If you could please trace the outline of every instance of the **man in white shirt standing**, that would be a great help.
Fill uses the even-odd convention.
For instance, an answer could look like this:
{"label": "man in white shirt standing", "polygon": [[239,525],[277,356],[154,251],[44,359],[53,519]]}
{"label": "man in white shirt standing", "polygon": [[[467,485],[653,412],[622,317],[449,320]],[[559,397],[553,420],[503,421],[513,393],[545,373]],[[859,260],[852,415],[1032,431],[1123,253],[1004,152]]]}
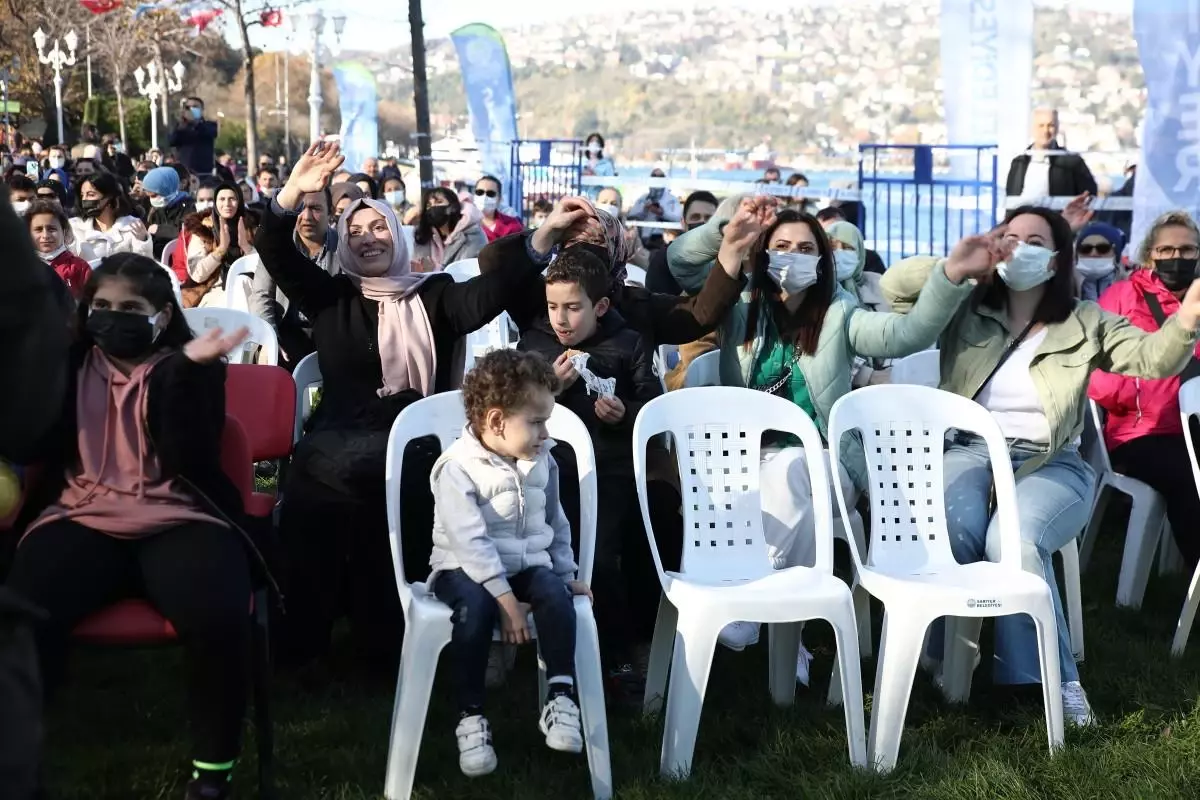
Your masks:
{"label": "man in white shirt standing", "polygon": [[1050,155],[1046,153],[1063,150],[1057,140],[1059,129],[1058,112],[1052,108],[1039,108],[1034,111],[1032,128],[1033,142],[1029,148],[1031,152],[1022,154],[1012,160],[1005,190],[1008,196],[1031,200],[1046,197],[1074,197],[1086,192],[1095,195],[1097,191],[1095,179],[1081,156],[1073,153]]}

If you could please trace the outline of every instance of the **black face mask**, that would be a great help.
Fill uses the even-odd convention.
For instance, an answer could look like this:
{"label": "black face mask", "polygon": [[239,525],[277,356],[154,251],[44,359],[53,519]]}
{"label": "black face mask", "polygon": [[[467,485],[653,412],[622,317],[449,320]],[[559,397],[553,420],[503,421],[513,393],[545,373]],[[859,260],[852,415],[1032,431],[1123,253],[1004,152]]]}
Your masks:
{"label": "black face mask", "polygon": [[94,309],[89,312],[85,328],[99,347],[109,356],[120,359],[136,359],[150,352],[157,337],[157,331],[150,317],[134,312]]}
{"label": "black face mask", "polygon": [[686,223],[686,230],[691,231],[701,227],[706,223],[700,221],[694,222]]}
{"label": "black face mask", "polygon": [[1198,259],[1172,258],[1170,259],[1158,259],[1153,262],[1157,275],[1167,289],[1173,292],[1187,289],[1196,278]]}
{"label": "black face mask", "polygon": [[449,223],[454,222],[456,225],[457,219],[457,215],[453,213],[449,206],[430,206],[424,213],[425,219],[431,227],[440,228]]}
{"label": "black face mask", "polygon": [[101,213],[103,206],[106,201],[102,200],[80,200],[80,210],[84,218],[95,218]]}

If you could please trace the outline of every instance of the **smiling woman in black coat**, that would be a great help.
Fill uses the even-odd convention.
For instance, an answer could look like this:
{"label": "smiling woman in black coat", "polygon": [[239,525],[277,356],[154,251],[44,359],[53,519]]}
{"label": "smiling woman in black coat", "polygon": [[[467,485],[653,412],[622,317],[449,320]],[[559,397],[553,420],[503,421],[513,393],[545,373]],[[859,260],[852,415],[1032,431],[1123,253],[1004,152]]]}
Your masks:
{"label": "smiling woman in black coat", "polygon": [[[303,194],[322,191],[343,160],[336,145],[317,144],[304,155],[265,214],[254,245],[276,284],[312,323],[313,338],[324,383],[321,400],[295,453],[283,494],[279,534],[289,568],[283,658],[296,663],[322,654],[328,647],[331,627],[344,599],[349,599],[353,633],[367,656],[381,658],[387,666],[398,656],[401,612],[389,549],[384,480],[387,442],[391,425],[402,409],[423,396],[456,388],[462,376],[461,339],[495,318],[512,300],[512,291],[528,284],[525,272],[539,267],[517,260],[475,280],[457,284],[448,274],[412,274],[407,249],[394,213],[386,204],[368,199],[355,200],[339,218],[338,275],[329,274],[298,251],[293,242],[295,215]],[[428,479],[437,448],[411,446],[405,455],[401,508],[407,578],[418,579],[427,572],[433,509]],[[565,228],[573,218],[554,222]]]}

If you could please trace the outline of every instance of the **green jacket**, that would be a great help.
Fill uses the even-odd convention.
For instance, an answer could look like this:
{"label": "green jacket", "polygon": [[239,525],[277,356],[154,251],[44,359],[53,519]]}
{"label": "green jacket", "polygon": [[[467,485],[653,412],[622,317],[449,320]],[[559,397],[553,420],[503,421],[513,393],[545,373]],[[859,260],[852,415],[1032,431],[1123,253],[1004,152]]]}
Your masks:
{"label": "green jacket", "polygon": [[[910,316],[863,311],[856,299],[839,287],[827,311],[815,354],[799,356],[797,364],[809,389],[817,415],[816,423],[823,437],[827,437],[828,418],[834,403],[851,390],[851,373],[855,355],[895,359],[930,347],[972,289],[968,282],[958,287],[950,282],[940,268],[928,277],[928,284]],[[718,328],[718,342],[721,347],[720,372],[723,385],[745,387],[764,343],[767,314],[758,314],[757,328],[748,346],[744,345],[751,299],[751,292],[744,286],[741,296]],[[668,264],[674,278],[686,292],[695,292],[704,282],[721,246],[721,222],[715,219],[677,238],[668,249]],[[867,489],[867,470],[861,443],[856,439],[843,444],[843,465],[860,492]]]}
{"label": "green jacket", "polygon": [[[1047,326],[1047,334],[1034,356],[1029,369],[1052,431],[1048,452],[1042,457],[1028,460],[1017,475],[1030,473],[1082,434],[1089,381],[1093,369],[1151,379],[1177,375],[1193,356],[1197,336],[1182,329],[1174,315],[1157,332],[1145,332],[1126,318],[1103,310],[1094,302],[1080,300],[1065,321]],[[940,338],[941,389],[972,398],[998,363],[1011,337],[1004,313],[971,301],[961,307]],[[941,259],[916,256],[888,270],[881,281],[882,291],[894,310],[901,313],[920,307],[915,303],[932,271],[941,269]]]}

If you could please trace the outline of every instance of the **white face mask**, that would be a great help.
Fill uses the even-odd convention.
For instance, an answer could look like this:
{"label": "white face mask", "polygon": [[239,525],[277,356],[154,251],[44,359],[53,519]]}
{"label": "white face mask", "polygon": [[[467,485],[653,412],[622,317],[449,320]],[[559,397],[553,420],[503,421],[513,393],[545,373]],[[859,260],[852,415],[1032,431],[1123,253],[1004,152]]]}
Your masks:
{"label": "white face mask", "polygon": [[23,216],[30,206],[30,201],[13,201],[12,206],[18,216]]}
{"label": "white face mask", "polygon": [[604,211],[615,219],[620,219],[620,211],[619,207],[613,204],[596,204],[595,207],[597,210]]}
{"label": "white face mask", "polygon": [[836,250],[834,256],[836,271],[836,278],[840,282],[852,279],[858,268],[858,255],[855,251],[841,250]]}
{"label": "white face mask", "polygon": [[602,147],[597,143],[591,143],[586,146],[586,151],[590,157],[599,157],[602,152]]}
{"label": "white face mask", "polygon": [[65,158],[58,156],[52,156],[48,158],[49,167],[53,169],[62,169],[65,165]]}
{"label": "white face mask", "polygon": [[498,198],[483,196],[480,204],[483,211],[494,211],[498,206]]}
{"label": "white face mask", "polygon": [[393,191],[385,192],[384,196],[387,203],[394,208],[398,208],[404,205],[406,200],[406,193],[402,190],[397,190]]}
{"label": "white face mask", "polygon": [[815,284],[818,278],[819,256],[801,253],[789,253],[777,251],[768,251],[769,261],[767,273],[787,294],[795,294]]}
{"label": "white face mask", "polygon": [[213,202],[208,200],[198,200],[195,204],[196,212],[201,213],[208,212],[213,207]]}
{"label": "white face mask", "polygon": [[39,252],[38,255],[44,262],[49,263],[63,253],[67,251],[67,247],[64,245],[53,251],[47,253],[45,252]]}
{"label": "white face mask", "polygon": [[1029,244],[1019,241],[1009,261],[1000,263],[997,269],[999,276],[1009,288],[1015,291],[1024,291],[1037,287],[1051,278],[1054,273],[1048,265],[1056,253],[1047,248]]}
{"label": "white face mask", "polygon": [[1085,278],[1092,279],[1103,278],[1113,273],[1115,269],[1115,265],[1112,257],[1100,257],[1098,258],[1080,258],[1077,263],[1077,271]]}
{"label": "white face mask", "polygon": [[166,198],[159,196],[150,198],[149,202],[152,207],[157,208],[162,208],[166,206],[167,202]]}

